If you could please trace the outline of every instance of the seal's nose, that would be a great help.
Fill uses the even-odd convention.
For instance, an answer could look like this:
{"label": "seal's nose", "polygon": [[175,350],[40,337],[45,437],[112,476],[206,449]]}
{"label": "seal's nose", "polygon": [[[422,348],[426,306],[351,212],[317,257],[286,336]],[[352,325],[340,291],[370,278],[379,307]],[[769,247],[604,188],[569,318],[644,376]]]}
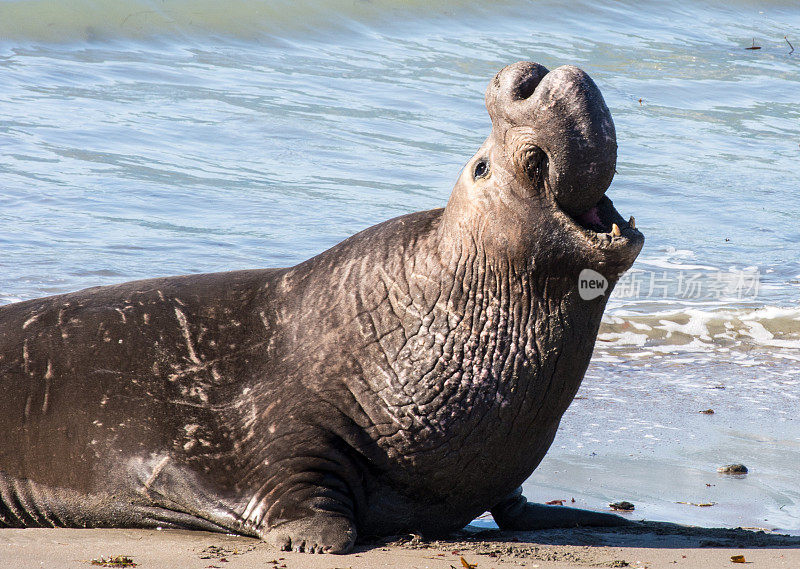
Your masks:
{"label": "seal's nose", "polygon": [[597,86],[585,72],[574,66],[562,66],[550,72],[543,66],[530,62],[518,62],[503,69],[493,79],[486,91],[486,104],[493,123],[493,135],[498,142],[505,141],[509,129],[523,129],[529,132],[527,141],[542,150],[547,155],[547,182],[560,207],[572,215],[582,214],[594,206],[602,197],[612,180],[616,164],[617,148],[614,125],[609,111]]}

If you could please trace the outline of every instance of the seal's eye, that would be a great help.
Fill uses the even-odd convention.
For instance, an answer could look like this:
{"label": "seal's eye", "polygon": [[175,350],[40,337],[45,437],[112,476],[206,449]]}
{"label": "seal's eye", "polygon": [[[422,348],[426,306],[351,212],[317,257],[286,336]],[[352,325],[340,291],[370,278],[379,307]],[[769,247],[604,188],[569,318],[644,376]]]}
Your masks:
{"label": "seal's eye", "polygon": [[488,160],[482,159],[475,163],[473,174],[473,178],[476,180],[487,176],[489,172]]}

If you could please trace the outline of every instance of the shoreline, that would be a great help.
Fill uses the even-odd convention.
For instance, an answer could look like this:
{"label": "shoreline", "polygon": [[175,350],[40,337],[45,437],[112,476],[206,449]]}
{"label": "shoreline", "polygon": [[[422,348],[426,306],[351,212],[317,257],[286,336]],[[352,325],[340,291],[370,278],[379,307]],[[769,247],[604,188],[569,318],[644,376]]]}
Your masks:
{"label": "shoreline", "polygon": [[230,535],[178,530],[99,529],[0,529],[0,569],[29,569],[47,567],[70,569],[97,567],[93,562],[105,557],[128,556],[139,568],[178,569],[370,569],[375,568],[464,569],[467,563],[472,569],[530,568],[561,569],[574,567],[697,568],[737,567],[731,560],[732,556],[743,555],[748,567],[791,568],[800,567],[800,537],[740,529],[703,528],[659,522],[644,522],[634,528],[584,528],[522,532],[507,532],[469,527],[448,539],[431,541],[413,535],[375,543],[360,544],[348,555],[312,554],[283,552],[255,539]]}

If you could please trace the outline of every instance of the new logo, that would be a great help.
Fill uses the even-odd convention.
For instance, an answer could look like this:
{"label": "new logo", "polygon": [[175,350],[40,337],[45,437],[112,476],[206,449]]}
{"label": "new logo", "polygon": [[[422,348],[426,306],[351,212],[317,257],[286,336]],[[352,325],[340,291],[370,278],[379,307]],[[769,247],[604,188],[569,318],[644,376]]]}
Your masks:
{"label": "new logo", "polygon": [[584,269],[579,273],[578,284],[579,293],[582,299],[587,301],[592,300],[604,294],[608,286],[608,282],[603,275],[591,269]]}

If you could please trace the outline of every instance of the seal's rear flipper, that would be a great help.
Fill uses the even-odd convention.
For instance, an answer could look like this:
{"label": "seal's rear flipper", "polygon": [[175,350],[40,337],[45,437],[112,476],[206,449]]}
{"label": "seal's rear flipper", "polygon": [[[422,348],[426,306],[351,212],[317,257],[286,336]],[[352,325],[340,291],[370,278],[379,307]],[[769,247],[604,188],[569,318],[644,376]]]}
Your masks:
{"label": "seal's rear flipper", "polygon": [[517,490],[493,508],[491,512],[500,529],[521,531],[556,528],[577,527],[610,527],[632,525],[637,523],[614,514],[561,506],[553,506],[531,503],[522,495],[522,488]]}

